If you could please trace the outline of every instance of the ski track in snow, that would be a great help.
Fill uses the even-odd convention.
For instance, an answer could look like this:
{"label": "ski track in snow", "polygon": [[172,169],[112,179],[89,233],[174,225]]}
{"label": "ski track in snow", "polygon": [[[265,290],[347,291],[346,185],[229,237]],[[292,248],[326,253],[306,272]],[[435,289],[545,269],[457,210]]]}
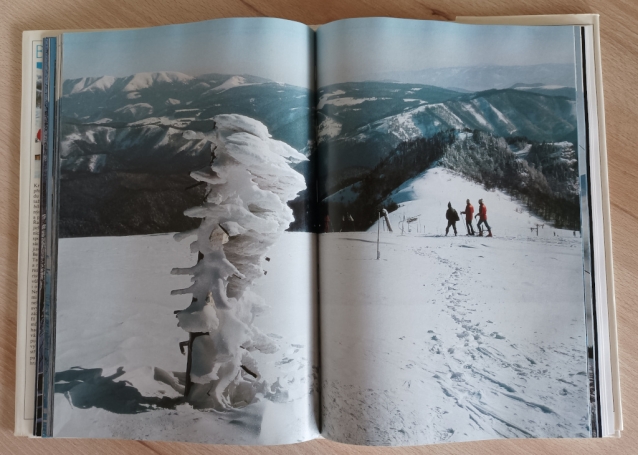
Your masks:
{"label": "ski track in snow", "polygon": [[[324,434],[342,442],[378,445],[408,445],[496,438],[537,437],[588,437],[586,356],[582,320],[565,316],[565,334],[551,338],[527,333],[511,324],[499,324],[497,312],[503,311],[502,306],[490,307],[489,300],[473,297],[471,288],[476,286],[477,263],[486,254],[498,255],[494,248],[506,250],[514,239],[488,239],[501,245],[495,247],[478,238],[404,237],[396,241],[383,239],[381,267],[399,260],[398,255],[410,254],[414,257],[405,259],[412,269],[431,270],[435,276],[424,280],[425,291],[417,295],[406,291],[402,283],[391,284],[392,278],[376,277],[378,287],[389,286],[388,294],[403,292],[401,300],[408,299],[411,303],[379,304],[368,301],[364,303],[366,316],[359,312],[356,317],[375,321],[367,324],[364,336],[353,327],[351,336],[340,332],[323,332],[322,339],[329,339],[322,347]],[[377,237],[373,234],[345,233],[333,235],[329,242],[322,239],[321,256],[354,253],[349,245],[367,245],[372,261]],[[323,304],[322,324],[355,317],[344,312],[329,314],[334,308],[330,303]],[[465,264],[446,254],[450,248],[474,252]],[[555,248],[572,250],[576,240],[562,238],[549,246]],[[546,248],[548,239],[521,240],[528,247]],[[325,278],[348,272],[331,261],[332,273],[323,271]],[[359,267],[351,254],[347,268]],[[350,305],[342,299],[334,305]],[[496,285],[495,280],[486,281],[490,287]],[[335,296],[329,293],[322,302]]]}

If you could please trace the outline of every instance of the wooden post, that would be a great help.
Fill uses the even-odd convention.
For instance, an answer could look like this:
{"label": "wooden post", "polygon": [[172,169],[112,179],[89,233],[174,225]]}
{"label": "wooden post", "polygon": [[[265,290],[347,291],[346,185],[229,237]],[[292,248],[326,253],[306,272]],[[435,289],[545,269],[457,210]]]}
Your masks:
{"label": "wooden post", "polygon": [[379,212],[378,215],[378,227],[377,246],[377,260],[381,259],[380,258],[380,251],[379,247],[380,241],[380,226],[381,212]]}
{"label": "wooden post", "polygon": [[[188,348],[187,357],[187,365],[185,378],[185,382],[184,397],[187,398],[190,392],[192,384],[191,378],[192,360],[192,349],[194,340],[198,337],[203,335],[207,335],[211,332],[189,332]],[[183,350],[182,345],[183,341],[180,345],[180,350]]]}
{"label": "wooden post", "polygon": [[187,366],[186,371],[185,382],[184,397],[187,398],[190,392],[191,386],[192,384],[191,379],[192,357],[192,348],[193,342],[195,337],[193,333],[189,333],[188,347],[187,354]]}

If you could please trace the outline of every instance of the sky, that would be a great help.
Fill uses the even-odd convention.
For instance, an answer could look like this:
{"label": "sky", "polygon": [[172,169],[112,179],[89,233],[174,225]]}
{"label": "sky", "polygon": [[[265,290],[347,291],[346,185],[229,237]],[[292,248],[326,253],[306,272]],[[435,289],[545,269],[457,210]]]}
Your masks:
{"label": "sky", "polygon": [[62,63],[63,79],[72,79],[84,77],[98,77],[107,75],[119,77],[142,72],[175,71],[194,76],[207,73],[248,74],[302,87],[309,87],[313,81],[314,35],[310,28],[300,23],[280,19],[260,18],[242,18],[238,19],[222,19],[193,23],[132,30],[64,34],[63,40],[63,54]]}
{"label": "sky", "polygon": [[441,22],[385,18],[364,18],[337,21],[320,27],[317,34],[318,85],[322,86],[342,82],[368,80],[383,80],[386,72],[407,72],[435,68],[499,65],[507,66],[534,65],[552,63],[574,63],[574,28],[570,26],[500,26],[470,25]]}

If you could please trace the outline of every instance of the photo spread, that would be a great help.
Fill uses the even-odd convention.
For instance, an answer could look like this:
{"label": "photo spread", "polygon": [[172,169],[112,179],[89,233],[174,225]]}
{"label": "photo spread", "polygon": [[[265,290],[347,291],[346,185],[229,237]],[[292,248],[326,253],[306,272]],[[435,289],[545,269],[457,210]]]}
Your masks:
{"label": "photo spread", "polygon": [[45,238],[57,237],[55,265],[44,267],[51,278],[52,355],[45,361],[53,398],[35,414],[44,419],[43,436],[142,439],[224,444],[286,444],[322,437],[345,443],[367,445],[413,445],[501,438],[587,438],[601,435],[594,297],[587,101],[581,26],[485,26],[386,18],[344,19],[317,28],[281,19],[243,18],[132,30],[63,34],[53,46],[58,67],[43,76],[47,83],[57,70],[55,118],[55,151],[58,170],[47,177]]}

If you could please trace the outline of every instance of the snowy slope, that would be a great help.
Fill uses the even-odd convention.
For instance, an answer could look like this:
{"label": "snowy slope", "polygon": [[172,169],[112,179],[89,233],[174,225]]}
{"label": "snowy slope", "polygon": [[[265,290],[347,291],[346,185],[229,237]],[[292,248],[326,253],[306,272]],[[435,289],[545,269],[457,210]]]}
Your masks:
{"label": "snowy slope", "polygon": [[279,349],[274,355],[257,354],[261,374],[270,383],[282,387],[278,402],[263,399],[245,408],[225,413],[195,410],[188,405],[178,405],[175,409],[163,408],[157,399],[180,396],[176,379],[186,369],[186,357],[181,354],[177,344],[189,337],[178,326],[173,311],[188,306],[191,296],[170,296],[170,290],[190,285],[189,276],[170,275],[172,267],[187,267],[196,263],[197,257],[189,252],[188,241],[178,243],[170,235],[61,239],[59,252],[58,319],[56,357],[57,391],[62,391],[66,384],[81,381],[67,393],[55,393],[55,437],[93,437],[171,440],[208,443],[257,444],[280,444],[309,439],[316,435],[316,423],[312,415],[316,375],[313,365],[312,297],[315,284],[309,258],[314,244],[314,237],[310,234],[284,232],[282,240],[273,246],[262,266],[268,272],[252,289],[265,299],[270,308],[256,318],[255,325],[276,340]]}
{"label": "snowy slope", "polygon": [[[394,116],[389,117],[374,123],[369,127],[375,132],[394,135],[399,141],[406,141],[414,138],[431,136],[438,131],[452,128],[461,129],[465,127],[463,121],[443,103],[423,105]],[[359,141],[366,139],[366,135],[362,130],[361,134],[355,136],[355,140]]]}
{"label": "snowy slope", "polygon": [[588,389],[582,284],[580,239],[563,238],[493,239],[415,236],[381,233],[381,260],[376,260],[376,233],[333,233],[320,236],[321,290],[322,390],[324,435],[342,442],[381,445],[409,445],[480,439],[546,437],[588,437]]}
{"label": "snowy slope", "polygon": [[[487,208],[488,222],[495,236],[504,237],[537,237],[536,230],[532,233],[530,229],[538,224],[546,226],[539,228],[538,236],[543,237],[566,236],[573,237],[573,232],[552,228],[543,220],[531,214],[515,200],[500,190],[488,191],[481,185],[471,182],[447,169],[435,166],[414,178],[409,180],[391,193],[385,201],[386,205],[392,201],[397,203],[401,207],[389,215],[393,227],[400,232],[401,222],[404,218],[419,217],[418,223],[414,222],[410,228],[414,234],[419,233],[429,235],[444,235],[447,222],[444,215],[449,201],[457,211],[462,220],[456,223],[459,234],[466,234],[464,216],[459,213],[465,210],[466,200],[469,198],[475,210],[475,215],[478,214],[478,200],[482,198]],[[376,222],[368,231],[377,232]],[[477,219],[472,223],[476,231]],[[404,231],[409,230],[406,223]]]}
{"label": "snowy slope", "polygon": [[112,76],[103,76],[98,78],[92,77],[82,78],[78,81],[74,85],[70,92],[70,94],[85,92],[104,92],[108,90],[115,82],[116,78]]}
{"label": "snowy slope", "polygon": [[[380,231],[380,260],[376,260],[377,226],[364,233],[332,233],[320,235],[322,390],[325,435],[342,442],[381,445],[408,445],[479,439],[530,437],[588,437],[588,389],[582,279],[582,246],[580,237],[570,232],[546,228],[532,234],[528,228],[538,220],[500,191],[488,192],[445,169],[435,168],[399,187],[390,197],[402,206],[389,215],[395,232]],[[478,198],[484,197],[495,238],[444,236],[445,212],[449,200],[460,213],[468,196],[476,208]],[[400,220],[419,215],[419,228],[414,224],[401,235]],[[465,233],[463,223],[457,223],[460,235]]]}
{"label": "snowy slope", "polygon": [[194,77],[178,72],[161,71],[163,72],[156,72],[152,73],[146,72],[142,73],[138,73],[130,77],[127,84],[122,90],[126,92],[134,92],[140,90],[149,88],[157,84],[175,84],[173,83],[184,84],[194,79]]}
{"label": "snowy slope", "polygon": [[240,86],[255,85],[255,83],[251,83],[247,81],[245,77],[239,76],[232,76],[223,83],[215,88],[211,89],[213,91],[220,92],[228,90]]}
{"label": "snowy slope", "polygon": [[512,88],[519,90],[529,91],[535,93],[552,96],[563,96],[572,99],[575,97],[575,88],[566,86],[546,84],[519,84],[512,85],[511,89]]}

